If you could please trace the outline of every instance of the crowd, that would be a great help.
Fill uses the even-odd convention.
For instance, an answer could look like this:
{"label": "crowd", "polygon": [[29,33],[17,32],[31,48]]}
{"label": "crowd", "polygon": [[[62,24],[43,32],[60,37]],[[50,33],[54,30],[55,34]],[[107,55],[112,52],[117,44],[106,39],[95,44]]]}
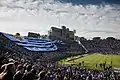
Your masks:
{"label": "crowd", "polygon": [[[0,52],[1,57],[0,58],[0,80],[120,80],[120,79],[117,73],[116,73],[112,70],[108,70],[108,69],[104,71],[92,70],[80,67],[70,66],[64,65],[60,65],[56,62],[52,61],[48,62],[34,60],[34,62],[31,60],[26,60],[30,58],[21,57],[20,59],[19,55],[16,54],[18,53],[11,54],[13,53],[12,51],[8,52],[1,49]],[[47,55],[43,55],[40,57],[45,58],[46,58],[45,56]],[[29,57],[31,57],[30,55]]]}
{"label": "crowd", "polygon": [[88,51],[92,52],[105,53],[116,53],[116,54],[120,53],[120,40],[114,39],[116,40],[112,40],[102,39],[104,40],[101,39],[99,40],[89,40],[81,41],[83,44],[88,50]]}
{"label": "crowd", "polygon": [[24,50],[18,46],[8,40],[2,36],[0,35],[2,41],[0,42],[5,43],[5,47],[0,47],[0,80],[120,80],[119,74],[115,72],[111,69],[107,69],[103,71],[88,69],[81,67],[75,66],[61,65],[56,62],[56,59],[59,59],[60,56],[64,56],[63,57],[70,55],[74,55],[71,53],[60,53],[56,52],[46,53],[41,53],[37,52],[33,54],[33,52],[30,53],[30,51],[28,54],[27,50]]}

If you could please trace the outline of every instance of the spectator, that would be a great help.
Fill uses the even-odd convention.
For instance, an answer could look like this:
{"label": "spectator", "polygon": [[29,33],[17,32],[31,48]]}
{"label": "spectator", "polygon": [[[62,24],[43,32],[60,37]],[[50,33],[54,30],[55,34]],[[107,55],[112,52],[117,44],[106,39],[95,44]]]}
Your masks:
{"label": "spectator", "polygon": [[24,73],[24,67],[22,65],[18,65],[17,71],[16,72],[13,78],[13,80],[22,80],[22,77]]}
{"label": "spectator", "polygon": [[14,70],[15,72],[14,68],[14,64],[13,63],[9,63],[5,66],[5,70],[0,74],[1,76],[1,80],[13,80]]}

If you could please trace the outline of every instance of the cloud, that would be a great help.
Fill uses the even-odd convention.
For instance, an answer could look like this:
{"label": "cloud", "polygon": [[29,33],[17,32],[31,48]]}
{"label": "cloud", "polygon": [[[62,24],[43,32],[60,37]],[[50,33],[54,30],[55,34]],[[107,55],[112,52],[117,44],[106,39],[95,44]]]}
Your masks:
{"label": "cloud", "polygon": [[[70,28],[70,30],[76,29],[77,30],[77,34],[75,35],[84,36],[100,36],[105,37],[108,33],[110,37],[111,36],[119,37],[118,34],[120,31],[120,7],[119,5],[114,3],[112,4],[104,3],[104,4],[102,3],[98,5],[90,4],[85,5],[81,4],[75,5],[74,6],[72,2],[61,3],[60,1],[52,0],[0,0],[0,25],[4,26],[5,27],[0,28],[2,31],[9,32],[15,32],[15,30],[24,33],[30,31],[34,31],[39,32],[39,29],[41,34],[47,33],[51,26],[55,26],[59,27],[59,22],[61,26],[64,25],[65,25]],[[15,29],[14,31],[12,28],[13,26]],[[92,2],[95,0],[89,0]],[[20,29],[16,29],[18,28],[18,25]],[[84,0],[86,1],[88,0]]]}

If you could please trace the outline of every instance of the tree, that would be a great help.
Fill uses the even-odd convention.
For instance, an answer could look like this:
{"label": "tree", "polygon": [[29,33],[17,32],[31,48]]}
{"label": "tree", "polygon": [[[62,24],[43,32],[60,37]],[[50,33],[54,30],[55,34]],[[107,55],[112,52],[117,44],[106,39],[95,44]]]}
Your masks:
{"label": "tree", "polygon": [[81,41],[85,41],[88,40],[84,37],[79,37],[79,40]]}
{"label": "tree", "polygon": [[16,33],[16,36],[20,36],[20,33]]}
{"label": "tree", "polygon": [[113,37],[107,37],[106,40],[117,40]]}
{"label": "tree", "polygon": [[92,41],[93,40],[97,41],[102,39],[101,38],[101,37],[93,37]]}

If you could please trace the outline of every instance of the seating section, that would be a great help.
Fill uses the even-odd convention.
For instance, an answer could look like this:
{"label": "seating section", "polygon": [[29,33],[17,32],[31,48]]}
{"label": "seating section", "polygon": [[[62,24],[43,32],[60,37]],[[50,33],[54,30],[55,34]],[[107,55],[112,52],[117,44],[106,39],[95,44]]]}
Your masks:
{"label": "seating section", "polygon": [[56,45],[55,46],[55,41],[53,41],[49,39],[42,39],[27,37],[22,37],[21,36],[22,40],[17,39],[16,37],[10,34],[4,33],[3,34],[3,35],[10,39],[12,41],[16,43],[17,45],[22,46],[26,49],[32,51],[56,51],[58,49]]}

